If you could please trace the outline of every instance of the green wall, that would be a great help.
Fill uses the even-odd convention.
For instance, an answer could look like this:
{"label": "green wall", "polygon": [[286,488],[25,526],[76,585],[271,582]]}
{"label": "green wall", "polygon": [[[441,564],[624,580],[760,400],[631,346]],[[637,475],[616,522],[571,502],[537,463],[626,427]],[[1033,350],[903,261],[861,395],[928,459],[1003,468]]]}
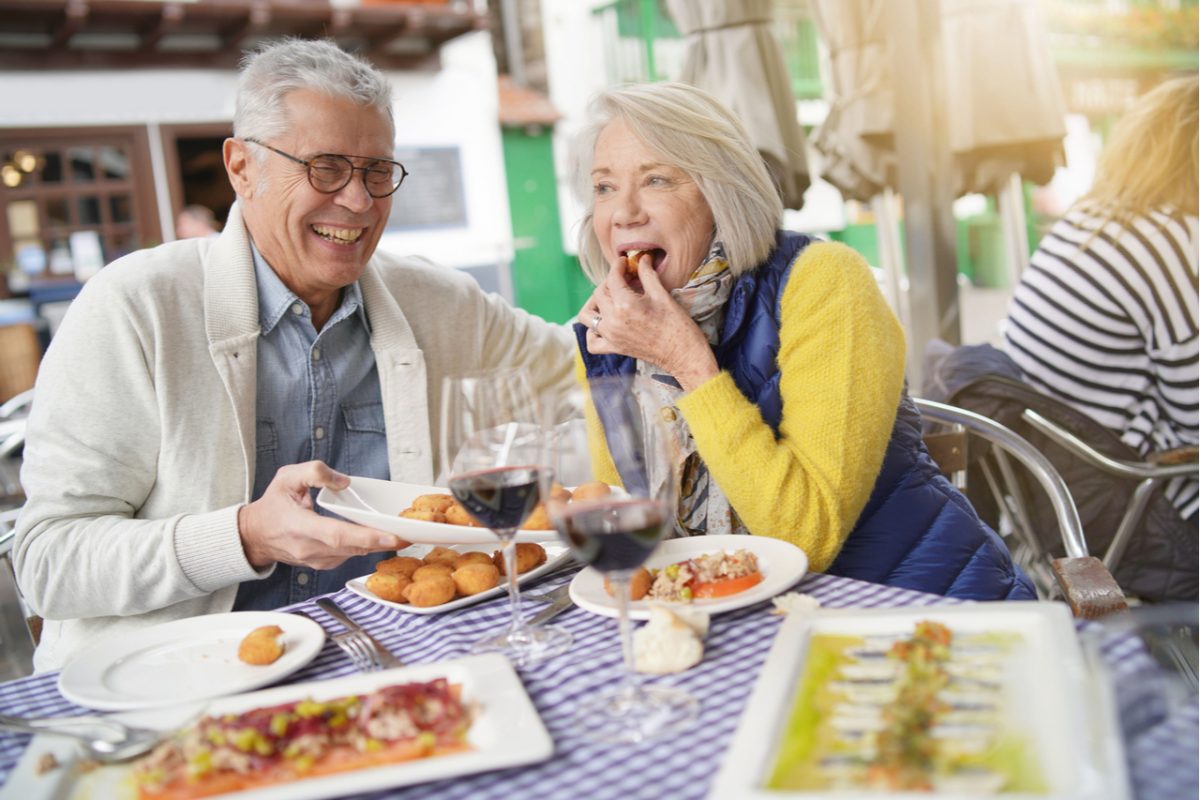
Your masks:
{"label": "green wall", "polygon": [[518,306],[551,321],[564,322],[575,314],[591,292],[591,284],[581,272],[577,258],[565,253],[561,231],[550,129],[542,127],[514,128],[502,128],[502,142],[513,233],[516,244],[512,273],[515,301]]}

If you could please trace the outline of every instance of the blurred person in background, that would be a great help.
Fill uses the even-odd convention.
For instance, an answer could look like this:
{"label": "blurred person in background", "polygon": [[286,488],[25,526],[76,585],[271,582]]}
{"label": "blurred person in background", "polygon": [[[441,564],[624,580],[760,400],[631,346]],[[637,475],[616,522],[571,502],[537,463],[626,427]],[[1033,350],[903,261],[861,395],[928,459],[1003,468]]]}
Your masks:
{"label": "blurred person in background", "polygon": [[[920,416],[904,388],[905,338],[862,257],[845,246],[778,229],[783,210],[779,194],[741,124],[709,94],[682,83],[656,83],[608,91],[596,97],[578,147],[577,175],[587,210],[581,229],[580,258],[597,288],[579,313],[577,378],[643,373],[658,390],[654,412],[668,422],[679,447],[681,480],[678,526],[685,535],[750,534],[782,538],[803,548],[813,570],[968,599],[1033,599],[1029,579],[1014,565],[1004,544],[941,474],[922,445]],[[610,461],[601,426],[591,414],[594,457]]]}
{"label": "blurred person in background", "polygon": [[[1198,195],[1198,96],[1200,81],[1193,75],[1168,80],[1142,97],[1116,125],[1098,163],[1094,185],[1052,228],[1040,243],[1012,298],[1005,328],[1005,348],[1032,386],[1069,404],[1097,420],[1142,455],[1197,445],[1200,372],[1198,365],[1197,199]],[[1197,519],[1198,491],[1196,479],[1177,478],[1163,491],[1185,519]]]}
{"label": "blurred person in background", "polygon": [[74,301],[41,366],[21,477],[29,499],[18,522],[14,562],[23,597],[46,622],[34,663],[38,671],[57,668],[92,640],[154,623],[229,610],[271,609],[337,590],[405,543],[393,535],[316,513],[311,494],[320,487],[345,488],[349,475],[430,484],[439,470],[431,433],[439,428],[441,377],[496,366],[528,367],[539,392],[571,386],[571,334],[484,293],[469,276],[419,259],[395,257],[375,251],[405,172],[393,157],[392,90],[382,72],[326,41],[288,40],[267,45],[244,63],[238,86],[232,137],[224,142],[224,164],[238,198],[219,237],[184,239],[127,256],[100,271]]}
{"label": "blurred person in background", "polygon": [[220,231],[213,213],[207,206],[193,204],[184,207],[176,218],[175,225],[176,238],[180,239],[202,237],[218,234]]}

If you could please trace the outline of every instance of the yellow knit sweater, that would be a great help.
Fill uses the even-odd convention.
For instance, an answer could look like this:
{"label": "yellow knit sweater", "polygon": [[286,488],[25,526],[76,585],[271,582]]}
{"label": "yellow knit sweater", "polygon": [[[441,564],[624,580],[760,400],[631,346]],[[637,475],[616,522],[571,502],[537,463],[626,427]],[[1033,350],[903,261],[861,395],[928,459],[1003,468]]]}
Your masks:
{"label": "yellow knit sweater", "polygon": [[[699,452],[713,477],[750,533],[788,540],[805,550],[813,570],[822,571],[832,563],[870,496],[891,434],[904,379],[905,345],[901,327],[879,291],[865,261],[854,250],[836,243],[814,243],[801,252],[782,295],[779,362],[783,408],[779,439],[761,417],[759,409],[738,390],[729,372],[723,372],[679,399],[677,407],[687,421]],[[602,477],[612,483],[618,482],[593,409],[588,409],[589,432]],[[583,380],[583,361],[577,360],[577,376]]]}

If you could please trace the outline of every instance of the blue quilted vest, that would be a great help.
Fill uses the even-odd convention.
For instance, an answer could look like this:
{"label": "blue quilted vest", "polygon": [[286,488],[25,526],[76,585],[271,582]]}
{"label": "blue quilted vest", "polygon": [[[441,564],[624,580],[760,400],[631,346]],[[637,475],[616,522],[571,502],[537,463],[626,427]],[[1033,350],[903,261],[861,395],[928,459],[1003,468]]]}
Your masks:
{"label": "blue quilted vest", "polygon": [[[931,459],[922,441],[920,414],[906,392],[902,395],[881,470],[867,504],[828,573],[958,598],[980,600],[1037,599],[1031,582],[1013,563],[1004,543],[976,514],[965,497],[946,480]],[[782,290],[800,253],[813,239],[804,235],[780,231],[775,250],[761,267],[738,277],[728,301],[722,334],[715,351],[719,366],[730,373],[741,392],[759,407],[765,421],[778,433],[782,412],[778,358]],[[586,329],[578,324],[574,327],[588,376],[631,374],[636,366],[630,357],[591,355],[586,349]]]}

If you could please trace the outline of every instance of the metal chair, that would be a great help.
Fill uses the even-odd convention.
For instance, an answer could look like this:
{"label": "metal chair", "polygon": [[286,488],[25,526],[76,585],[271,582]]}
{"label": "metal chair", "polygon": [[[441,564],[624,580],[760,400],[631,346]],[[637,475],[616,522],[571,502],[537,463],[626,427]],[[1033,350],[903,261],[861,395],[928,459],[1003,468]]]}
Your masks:
{"label": "metal chair", "polygon": [[[1082,522],[1089,550],[1099,555],[1127,595],[1148,601],[1195,601],[1200,590],[1200,552],[1195,517],[1184,519],[1162,489],[1173,478],[1198,476],[1196,447],[1143,456],[1088,414],[1027,384],[1017,366],[1007,354],[988,345],[953,346],[934,340],[926,347],[924,396],[981,414],[1009,428],[1046,456],[1069,487]],[[1036,503],[1027,507],[1030,523],[1019,530],[1031,536],[1013,542],[1019,557],[1044,564],[1049,557],[1066,555],[1048,506]],[[984,473],[989,447],[983,442],[970,456],[968,496],[982,517],[996,528],[1005,521]],[[1039,491],[1034,482],[1018,474],[1027,494]]]}
{"label": "metal chair", "polygon": [[[1071,606],[1076,616],[1090,618],[1100,617],[1127,608],[1123,594],[1103,563],[1090,555],[1080,519],[1069,489],[1049,459],[1012,430],[989,418],[968,410],[920,398],[913,398],[924,419],[951,428],[951,434],[929,434],[926,439],[932,456],[959,487],[965,489],[971,437],[981,439],[988,444],[987,459],[983,464],[987,487],[1001,514],[998,532],[1009,540],[1015,561],[1028,572],[1044,597],[1062,596]],[[1041,537],[1034,531],[1027,489],[1018,476],[1023,473],[1037,483],[1045,493],[1053,512],[1065,557],[1051,558],[1040,545]]]}

